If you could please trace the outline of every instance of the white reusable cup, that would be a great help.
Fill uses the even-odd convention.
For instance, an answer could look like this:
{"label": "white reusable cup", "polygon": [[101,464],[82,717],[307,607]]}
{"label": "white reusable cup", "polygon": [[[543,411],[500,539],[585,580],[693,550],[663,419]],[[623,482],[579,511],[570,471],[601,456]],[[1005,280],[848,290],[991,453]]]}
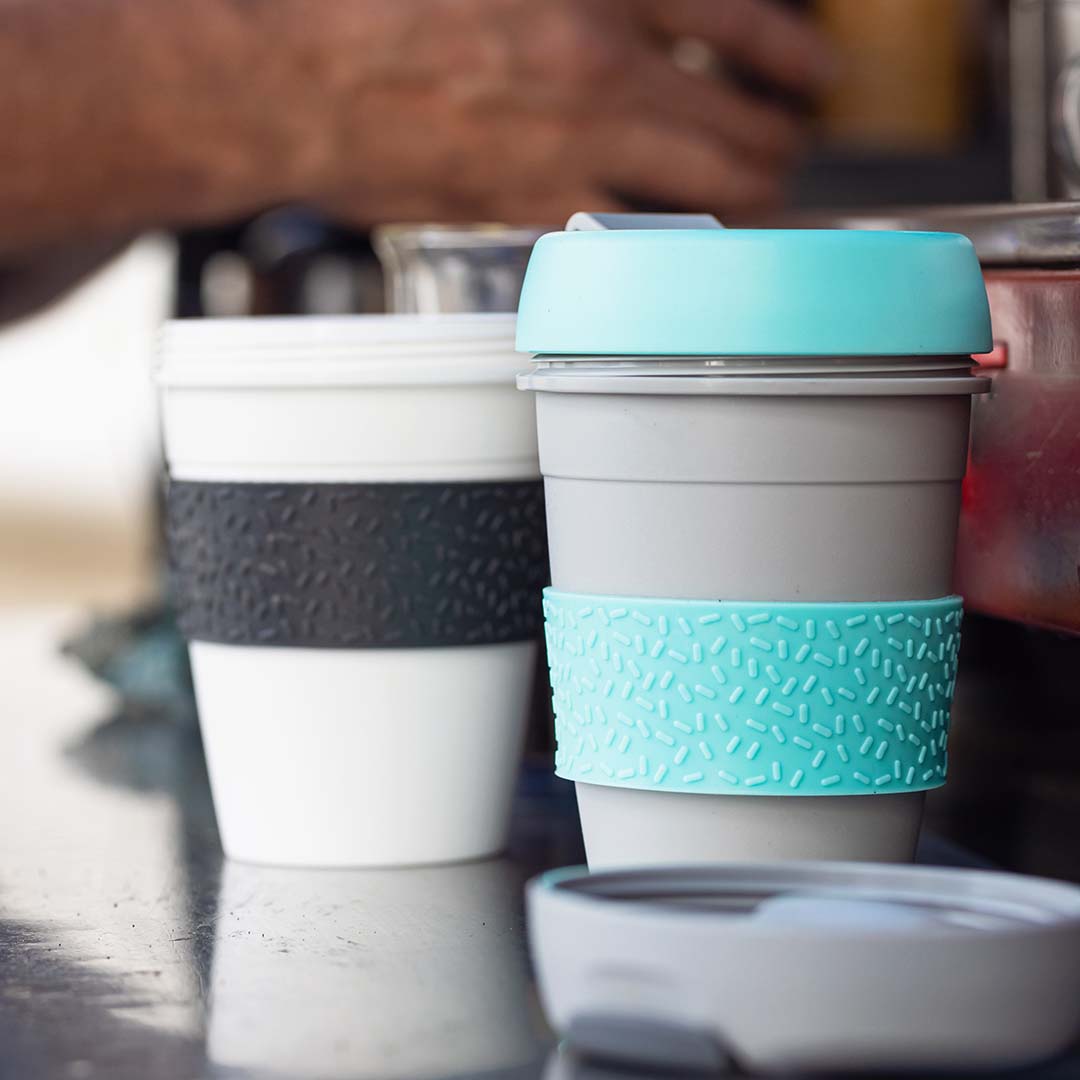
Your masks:
{"label": "white reusable cup", "polygon": [[907,860],[914,854],[925,791],[944,781],[949,707],[959,641],[960,601],[949,594],[972,396],[988,382],[971,374],[970,354],[989,345],[989,323],[978,264],[966,239],[938,234],[664,230],[551,234],[536,246],[519,313],[519,348],[536,354],[537,368],[518,383],[535,392],[553,579],[545,600],[558,741],[557,772],[575,782],[590,867],[727,860],[822,859]]}
{"label": "white reusable cup", "polygon": [[513,387],[522,360],[513,353],[513,317],[456,315],[177,321],[164,330],[159,371],[168,472],[170,552],[181,627],[188,638],[201,727],[223,847],[235,859],[280,865],[343,866],[409,865],[477,858],[500,850],[505,840],[512,789],[523,742],[535,652],[536,590],[546,573],[533,411]]}

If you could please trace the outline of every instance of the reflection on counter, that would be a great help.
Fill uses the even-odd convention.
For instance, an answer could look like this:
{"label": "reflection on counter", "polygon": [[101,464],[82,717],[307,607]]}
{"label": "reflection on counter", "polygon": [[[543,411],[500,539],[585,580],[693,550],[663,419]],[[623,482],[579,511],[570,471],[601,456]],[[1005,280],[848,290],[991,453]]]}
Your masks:
{"label": "reflection on counter", "polygon": [[296,871],[226,863],[223,872],[212,968],[207,1048],[214,1076],[224,1069],[273,1072],[290,1077],[394,1078],[469,1075],[526,1064],[541,1052],[540,1019],[531,991],[521,931],[520,870],[508,861],[500,860],[433,868],[362,871]]}
{"label": "reflection on counter", "polygon": [[528,979],[520,886],[538,868],[582,858],[572,795],[544,769],[526,769],[515,807],[511,859],[409,871],[298,872],[222,863],[199,744],[193,734],[156,712],[117,708],[117,701],[57,651],[79,623],[78,614],[0,613],[0,650],[6,662],[0,685],[0,712],[8,731],[7,752],[0,759],[0,964],[0,1079],[99,1077],[115,1080],[279,1075],[301,1080],[307,1077],[535,1077],[550,1044]]}

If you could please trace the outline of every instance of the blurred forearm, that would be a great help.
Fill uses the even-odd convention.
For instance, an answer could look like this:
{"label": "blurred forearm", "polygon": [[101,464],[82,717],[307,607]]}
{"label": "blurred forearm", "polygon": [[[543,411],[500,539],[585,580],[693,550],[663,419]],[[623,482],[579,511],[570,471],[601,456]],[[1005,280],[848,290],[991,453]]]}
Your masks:
{"label": "blurred forearm", "polygon": [[671,59],[670,43],[689,36],[706,42],[735,67],[803,96],[817,92],[830,75],[831,52],[810,23],[771,0],[0,0],[0,140],[0,255],[130,233],[146,227],[212,222],[284,201],[311,201],[361,226],[382,220],[461,220],[558,221],[576,208],[617,208],[624,201],[732,212],[776,203],[805,139],[798,117],[725,78],[700,78],[679,69]]}
{"label": "blurred forearm", "polygon": [[299,111],[289,108],[304,83],[290,78],[287,98],[274,100],[287,73],[260,58],[278,55],[272,45],[274,3],[215,0],[0,0],[0,132],[4,151],[0,158],[0,257],[55,244],[127,234],[144,227],[216,220],[293,196],[306,145]]}

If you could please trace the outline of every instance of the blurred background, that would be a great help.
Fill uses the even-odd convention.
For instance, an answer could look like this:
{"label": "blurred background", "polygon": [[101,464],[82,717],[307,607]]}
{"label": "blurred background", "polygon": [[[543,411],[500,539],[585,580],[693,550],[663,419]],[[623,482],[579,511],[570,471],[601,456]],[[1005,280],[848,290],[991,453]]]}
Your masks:
{"label": "blurred background", "polygon": [[[1072,674],[1080,668],[1080,367],[1076,339],[1080,322],[1080,206],[1067,201],[1080,195],[1080,0],[818,0],[801,5],[833,41],[843,63],[809,119],[810,148],[793,177],[787,208],[746,219],[754,224],[848,224],[953,227],[974,237],[987,269],[999,346],[988,360],[996,391],[978,409],[958,569],[973,615],[966,631],[950,784],[934,798],[931,820],[935,828],[1005,866],[1080,879],[1080,851],[1072,838],[1080,809],[1080,685]],[[151,372],[155,330],[170,315],[193,317],[511,308],[534,230],[403,229],[372,236],[310,209],[279,206],[226,224],[142,236],[69,288],[48,291],[0,328],[0,607],[59,604],[120,621],[100,623],[73,647],[99,671],[151,629],[179,696],[184,692],[182,655],[157,607],[165,591],[158,508],[162,464]],[[549,726],[539,690],[532,753],[548,753]],[[682,66],[707,70],[709,52],[690,39],[680,44]],[[1041,735],[1017,745],[1017,719]],[[123,686],[131,672],[112,673]]]}
{"label": "blurred background", "polygon": [[[63,298],[0,333],[0,362],[6,389],[0,400],[0,600],[7,602],[40,595],[122,601],[145,575],[154,544],[154,486],[158,457],[153,394],[149,379],[153,334],[163,316],[376,312],[385,309],[382,275],[368,236],[339,226],[309,211],[279,209],[226,226],[142,239]],[[822,101],[809,156],[794,179],[791,198],[798,208],[845,208],[904,203],[980,203],[1042,197],[1033,150],[1014,183],[1010,115],[1010,6],[1006,0],[817,0],[813,13],[845,53],[845,73]],[[1013,20],[1041,3],[1014,3]],[[1064,13],[1076,4],[1046,4]]]}

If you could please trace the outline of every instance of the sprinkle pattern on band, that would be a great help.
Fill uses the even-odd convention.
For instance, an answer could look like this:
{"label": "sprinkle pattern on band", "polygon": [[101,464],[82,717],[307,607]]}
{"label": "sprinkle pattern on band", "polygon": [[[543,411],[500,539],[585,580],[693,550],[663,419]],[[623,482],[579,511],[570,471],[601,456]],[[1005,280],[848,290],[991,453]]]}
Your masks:
{"label": "sprinkle pattern on band", "polygon": [[947,740],[959,645],[963,603],[958,596],[911,602],[800,604],[641,599],[564,593],[548,588],[543,601],[557,735],[556,771],[566,779],[658,790],[741,794],[832,795],[926,790],[943,784],[947,766]]}
{"label": "sprinkle pattern on band", "polygon": [[264,484],[173,482],[168,491],[168,529],[171,574],[181,629],[189,639],[251,645],[352,648],[474,645],[528,640],[539,634],[541,623],[539,593],[548,576],[542,482]]}

